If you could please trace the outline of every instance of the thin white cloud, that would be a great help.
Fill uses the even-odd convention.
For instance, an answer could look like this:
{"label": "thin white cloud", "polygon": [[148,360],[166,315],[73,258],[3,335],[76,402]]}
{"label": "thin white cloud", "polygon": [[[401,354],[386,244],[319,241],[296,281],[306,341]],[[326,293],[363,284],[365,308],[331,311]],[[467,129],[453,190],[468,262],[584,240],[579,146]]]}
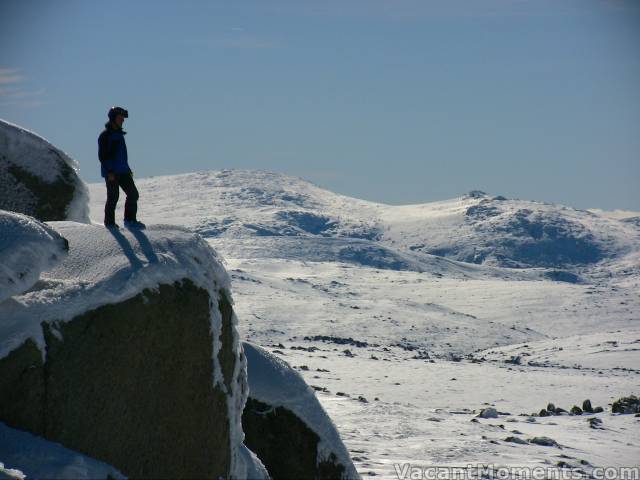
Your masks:
{"label": "thin white cloud", "polygon": [[14,68],[0,68],[0,85],[4,85],[17,83],[23,80],[23,76],[18,73],[18,69]]}
{"label": "thin white cloud", "polygon": [[26,90],[19,88],[0,88],[0,97],[17,99],[18,98],[36,97],[44,94],[46,90],[42,89],[32,91]]}
{"label": "thin white cloud", "polygon": [[0,106],[12,106],[24,108],[33,108],[42,106],[48,103],[46,101],[36,100],[22,100],[4,101],[0,100]]}
{"label": "thin white cloud", "polygon": [[25,78],[18,68],[10,67],[0,67],[0,106],[13,106],[31,108],[40,106],[46,103],[41,97],[44,95],[45,91],[43,88],[36,90],[26,88],[24,84]]}

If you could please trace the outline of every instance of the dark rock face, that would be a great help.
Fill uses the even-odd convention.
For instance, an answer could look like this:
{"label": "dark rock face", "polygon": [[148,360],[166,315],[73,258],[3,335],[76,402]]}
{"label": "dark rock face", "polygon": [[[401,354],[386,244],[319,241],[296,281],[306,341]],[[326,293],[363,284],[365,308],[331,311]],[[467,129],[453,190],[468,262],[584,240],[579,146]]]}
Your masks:
{"label": "dark rock face", "polygon": [[[188,280],[170,285],[161,285],[157,291],[145,291],[122,303],[103,306],[56,325],[45,324],[46,357],[44,363],[40,352],[32,341],[28,341],[0,361],[0,420],[11,426],[32,432],[112,465],[128,476],[140,478],[210,478],[227,477],[230,465],[230,431],[227,409],[227,398],[220,388],[213,386],[212,342],[208,293]],[[223,319],[223,346],[218,357],[221,361],[225,382],[230,381],[234,366],[230,339],[232,309],[224,294],[219,304]]]}
{"label": "dark rock face", "polygon": [[256,453],[267,469],[274,480],[295,479],[341,479],[345,470],[344,466],[338,463],[335,455],[331,454],[328,459],[318,462],[317,453],[317,448],[320,438],[305,423],[289,410],[283,407],[274,407],[249,397],[242,416],[243,429],[245,433],[245,444]]}
{"label": "dark rock face", "polygon": [[29,339],[18,348],[14,350],[6,357],[0,360],[0,383],[4,386],[0,391],[0,419],[8,424],[36,433],[42,432],[44,428],[45,381],[44,380],[42,355],[35,343]]}

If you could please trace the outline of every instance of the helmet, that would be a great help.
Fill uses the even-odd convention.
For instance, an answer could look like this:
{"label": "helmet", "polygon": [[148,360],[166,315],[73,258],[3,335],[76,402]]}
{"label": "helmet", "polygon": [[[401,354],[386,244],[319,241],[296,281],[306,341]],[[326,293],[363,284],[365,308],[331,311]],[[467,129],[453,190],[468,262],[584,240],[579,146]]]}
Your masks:
{"label": "helmet", "polygon": [[117,115],[121,115],[125,118],[128,118],[128,111],[121,107],[115,106],[110,109],[108,113],[108,117],[110,121],[114,121]]}

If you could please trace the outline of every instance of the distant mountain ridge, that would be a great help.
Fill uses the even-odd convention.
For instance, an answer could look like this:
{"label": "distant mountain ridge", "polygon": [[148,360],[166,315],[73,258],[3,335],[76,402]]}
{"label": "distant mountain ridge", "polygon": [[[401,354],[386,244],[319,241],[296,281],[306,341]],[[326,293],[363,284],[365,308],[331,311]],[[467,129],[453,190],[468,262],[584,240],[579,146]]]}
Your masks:
{"label": "distant mountain ridge", "polygon": [[[365,264],[376,256],[381,267],[408,269],[406,255],[424,259],[425,254],[438,256],[461,262],[498,267],[583,269],[596,264],[619,259],[640,249],[640,233],[636,217],[620,218],[545,202],[509,199],[475,190],[455,199],[413,205],[395,206],[361,200],[330,192],[300,178],[271,172],[251,170],[221,170],[141,179],[137,181],[141,192],[143,213],[149,220],[188,226],[207,238],[221,242],[226,238],[253,239],[253,251],[261,244],[273,253],[275,238],[286,237],[313,250],[309,241],[323,250],[333,242],[353,242],[359,252],[369,249],[370,253],[353,254],[339,249],[338,259],[362,257]],[[91,184],[93,211],[100,215],[104,186]],[[234,255],[243,255],[238,249],[237,243]],[[311,252],[311,260],[319,252]]]}

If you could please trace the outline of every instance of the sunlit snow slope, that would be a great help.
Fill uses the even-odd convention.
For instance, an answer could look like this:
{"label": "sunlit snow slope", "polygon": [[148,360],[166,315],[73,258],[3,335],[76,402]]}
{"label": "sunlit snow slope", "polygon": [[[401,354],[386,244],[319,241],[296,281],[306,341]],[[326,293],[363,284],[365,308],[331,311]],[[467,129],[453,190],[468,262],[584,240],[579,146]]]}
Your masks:
{"label": "sunlit snow slope", "polygon": [[[432,270],[434,259],[429,254],[474,264],[514,267],[540,267],[569,269],[577,273],[599,264],[623,260],[628,255],[637,255],[640,233],[638,217],[620,219],[554,204],[520,200],[511,200],[474,191],[455,199],[416,205],[394,206],[364,201],[332,193],[298,178],[269,172],[246,170],[224,170],[144,179],[139,181],[142,197],[142,214],[153,220],[188,226],[209,239],[234,239],[233,256],[251,255],[312,260],[337,260],[399,270]],[[93,184],[91,188],[93,217],[101,219],[104,186]],[[572,279],[570,274],[557,279]]]}
{"label": "sunlit snow slope", "polygon": [[[619,397],[640,392],[640,214],[583,210],[535,201],[507,199],[475,191],[454,199],[416,205],[392,206],[337,195],[298,178],[261,171],[224,170],[136,180],[141,194],[139,216],[145,222],[183,225],[199,232],[227,259],[242,337],[266,348],[299,369],[337,425],[360,473],[398,479],[395,467],[481,463],[556,467],[559,461],[588,473],[596,466],[634,465],[640,457],[639,418],[611,415],[608,404]],[[603,420],[603,428],[591,428],[586,416],[523,417],[553,402],[567,410],[587,398],[606,411],[595,415]],[[94,184],[90,186],[92,219],[101,223],[105,185]],[[490,404],[505,415],[472,423],[475,412]],[[527,442],[535,436],[551,436],[559,446],[542,446]],[[508,436],[520,438],[524,443],[505,441]]]}

